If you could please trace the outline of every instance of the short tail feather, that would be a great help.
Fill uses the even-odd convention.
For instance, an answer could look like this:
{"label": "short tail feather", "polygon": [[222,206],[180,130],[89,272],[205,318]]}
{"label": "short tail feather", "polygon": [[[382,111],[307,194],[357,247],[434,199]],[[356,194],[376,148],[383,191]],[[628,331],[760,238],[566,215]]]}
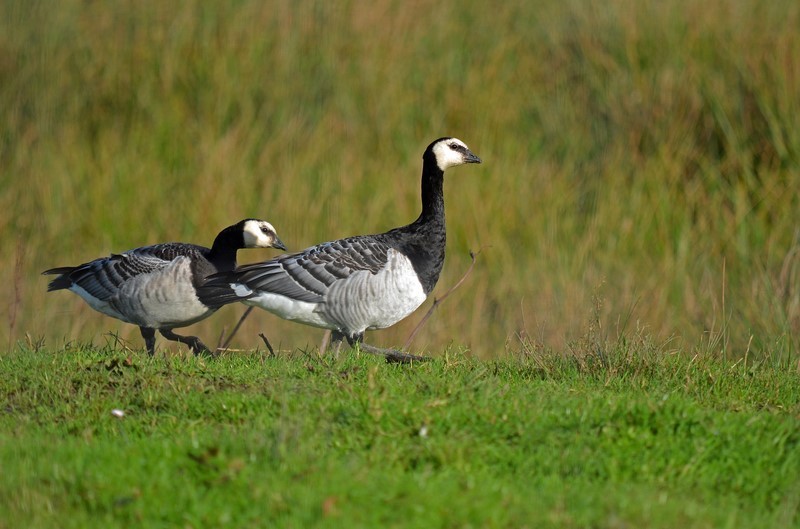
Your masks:
{"label": "short tail feather", "polygon": [[69,277],[70,273],[74,271],[77,267],[59,267],[46,270],[41,275],[52,275],[59,274],[59,276],[51,281],[48,285],[47,292],[63,289],[69,289],[73,283]]}

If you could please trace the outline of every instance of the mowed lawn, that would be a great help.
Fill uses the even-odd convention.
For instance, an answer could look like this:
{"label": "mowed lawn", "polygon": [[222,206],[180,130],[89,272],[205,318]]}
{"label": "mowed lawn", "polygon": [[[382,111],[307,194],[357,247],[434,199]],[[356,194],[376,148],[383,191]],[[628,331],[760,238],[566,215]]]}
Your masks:
{"label": "mowed lawn", "polygon": [[75,347],[58,350],[20,348],[0,354],[0,527],[494,527],[787,527],[800,525],[800,385],[795,366],[780,361],[735,362],[671,352],[643,341],[635,344],[617,343],[602,353],[531,351],[501,360],[482,363],[452,349],[425,365],[392,366],[349,350],[336,359],[298,352],[271,357],[256,352],[229,354],[213,361],[172,355],[149,358],[139,352]]}

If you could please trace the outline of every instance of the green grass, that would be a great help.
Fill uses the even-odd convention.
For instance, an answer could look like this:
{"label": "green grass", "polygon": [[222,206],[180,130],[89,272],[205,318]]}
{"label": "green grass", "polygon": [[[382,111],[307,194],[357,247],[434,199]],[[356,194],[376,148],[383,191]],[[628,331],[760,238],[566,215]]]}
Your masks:
{"label": "green grass", "polygon": [[[0,527],[304,527],[318,525],[348,527],[800,527],[800,418],[800,383],[792,367],[777,362],[733,363],[674,354],[641,342],[610,347],[604,355],[536,353],[481,363],[452,350],[432,362],[411,367],[390,365],[349,351],[337,359],[300,354],[270,358],[255,353],[202,362],[192,358],[129,356],[113,349],[17,350],[0,356]],[[111,409],[125,410],[124,418],[113,417]]]}
{"label": "green grass", "polygon": [[[797,238],[800,176],[800,8],[796,1],[718,0],[618,0],[590,6],[579,0],[491,3],[468,0],[344,2],[171,2],[99,3],[10,1],[0,3],[0,227],[0,271],[0,343],[40,342],[56,349],[73,340],[100,344],[107,331],[139,341],[136,329],[98,315],[69,293],[48,294],[40,271],[159,241],[180,240],[209,244],[218,230],[247,215],[268,218],[293,250],[346,235],[381,231],[414,219],[419,210],[418,181],[423,148],[444,134],[459,136],[486,162],[480,166],[454,169],[445,182],[449,238],[439,295],[468,268],[468,251],[484,248],[469,282],[440,307],[411,349],[436,352],[451,344],[466,347],[478,358],[495,358],[520,347],[515,337],[524,333],[560,350],[581,334],[594,296],[604,299],[600,320],[611,338],[626,331],[619,322],[637,323],[661,340],[674,339],[687,349],[712,344],[708,352],[737,359],[745,354],[796,356],[800,324],[800,245]],[[256,347],[261,329],[291,349],[318,344],[320,333],[261,314],[251,317],[237,337],[236,347]],[[237,309],[226,309],[191,331],[209,341],[235,322]],[[422,316],[418,315],[369,339],[379,345],[401,345]],[[243,260],[262,260],[273,252],[243,252]]]}
{"label": "green grass", "polygon": [[[467,0],[239,2],[40,2],[0,1],[0,345],[0,527],[412,526],[421,527],[787,527],[798,523],[798,338],[800,334],[800,31],[800,3],[793,0],[620,0],[591,4],[578,0],[491,3]],[[436,312],[410,347],[438,359],[409,369],[346,354],[339,360],[315,358],[320,332],[257,312],[248,319],[233,344],[247,351],[207,363],[179,357],[126,357],[119,344],[142,347],[136,328],[101,316],[69,293],[47,294],[41,271],[156,242],[178,240],[209,244],[218,230],[246,216],[269,219],[292,250],[341,236],[385,230],[416,218],[422,149],[440,135],[457,135],[485,161],[481,166],[454,169],[447,177],[448,253],[437,297],[469,268],[469,251],[483,249],[469,278]],[[232,306],[187,331],[211,343],[243,310]],[[367,339],[377,345],[401,345],[422,317],[422,312]],[[261,330],[283,351],[279,360],[253,354]],[[273,252],[241,252],[242,262],[264,259]]]}

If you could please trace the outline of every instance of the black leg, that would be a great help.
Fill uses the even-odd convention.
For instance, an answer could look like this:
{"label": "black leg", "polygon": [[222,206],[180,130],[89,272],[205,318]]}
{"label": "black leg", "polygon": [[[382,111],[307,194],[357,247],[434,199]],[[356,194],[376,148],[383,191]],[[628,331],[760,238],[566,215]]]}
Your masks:
{"label": "black leg", "polygon": [[209,348],[202,343],[199,338],[192,336],[182,336],[175,333],[170,329],[159,329],[159,331],[166,339],[183,343],[189,347],[195,355],[205,352],[211,352]]}
{"label": "black leg", "polygon": [[330,343],[330,348],[334,356],[334,358],[338,358],[340,352],[342,348],[342,345],[345,339],[345,335],[335,330],[331,332]]}
{"label": "black leg", "polygon": [[149,355],[154,357],[155,349],[155,330],[151,328],[144,327],[140,327],[140,331],[142,336],[145,341],[146,347]]}
{"label": "black leg", "polygon": [[414,361],[420,362],[429,360],[429,358],[419,356],[404,352],[400,350],[381,348],[370,345],[363,342],[363,333],[349,337],[345,337],[352,348],[358,346],[360,350],[375,355],[384,356],[387,362],[392,363],[410,363]]}

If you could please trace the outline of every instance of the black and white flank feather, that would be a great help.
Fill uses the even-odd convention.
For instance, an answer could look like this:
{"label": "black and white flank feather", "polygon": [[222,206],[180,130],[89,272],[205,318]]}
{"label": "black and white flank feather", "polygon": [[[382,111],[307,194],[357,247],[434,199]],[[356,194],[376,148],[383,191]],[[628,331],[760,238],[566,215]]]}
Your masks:
{"label": "black and white flank feather", "polygon": [[[462,141],[454,138],[441,138],[430,144],[424,152],[421,184],[422,212],[411,224],[379,234],[350,237],[317,245],[298,253],[284,255],[265,262],[242,266],[231,272],[215,274],[199,289],[200,300],[207,306],[214,307],[237,301],[264,309],[285,319],[332,330],[347,339],[351,345],[362,341],[365,330],[386,328],[405,318],[421,305],[437,283],[444,262],[446,237],[443,189],[443,175],[448,168],[463,164],[481,162]],[[387,355],[389,359],[402,360],[412,356],[393,350],[384,350],[361,344],[363,350]]]}
{"label": "black and white flank feather", "polygon": [[221,231],[210,248],[186,243],[166,243],[138,248],[92,261],[75,267],[63,267],[46,270],[43,274],[59,274],[49,284],[48,291],[67,289],[76,293],[94,309],[111,317],[139,326],[149,354],[154,355],[156,329],[166,338],[186,344],[196,354],[209,349],[196,337],[176,335],[172,330],[198,322],[213,313],[219,306],[207,306],[198,298],[197,289],[207,276],[215,273],[233,270],[236,266],[236,251],[243,248],[272,248],[286,249],[270,222],[254,219],[246,219]]}

